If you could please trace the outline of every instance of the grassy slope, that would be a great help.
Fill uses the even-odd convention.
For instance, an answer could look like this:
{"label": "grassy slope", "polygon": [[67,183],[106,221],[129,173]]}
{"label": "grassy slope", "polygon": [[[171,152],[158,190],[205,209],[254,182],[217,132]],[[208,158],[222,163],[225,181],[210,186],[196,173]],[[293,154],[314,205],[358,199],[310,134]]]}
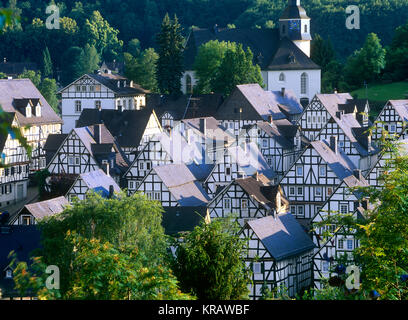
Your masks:
{"label": "grassy slope", "polygon": [[[397,83],[385,84],[374,84],[368,85],[367,94],[370,103],[371,111],[370,115],[372,119],[375,119],[384,106],[387,101],[389,100],[408,99],[404,94],[408,94],[408,82],[395,82]],[[366,89],[362,88],[352,92],[352,96],[356,98],[363,99],[366,97]]]}

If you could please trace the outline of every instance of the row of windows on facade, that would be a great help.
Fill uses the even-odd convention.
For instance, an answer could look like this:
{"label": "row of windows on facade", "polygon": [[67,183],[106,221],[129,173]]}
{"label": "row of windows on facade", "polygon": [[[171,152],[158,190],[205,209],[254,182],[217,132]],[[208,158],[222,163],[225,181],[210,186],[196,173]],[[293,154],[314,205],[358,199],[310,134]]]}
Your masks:
{"label": "row of windows on facade", "polygon": [[[352,251],[354,247],[354,240],[350,239],[338,239],[337,244],[337,248],[341,250],[343,250]],[[326,273],[329,272],[330,268],[330,262],[328,261],[322,261],[321,264],[321,270]],[[346,242],[346,247],[345,245]]]}
{"label": "row of windows on facade", "polygon": [[[307,94],[308,88],[308,77],[307,73],[302,73],[300,77],[300,82],[301,94]],[[280,73],[279,78],[279,82],[284,82],[286,81],[286,77],[284,73]]]}
{"label": "row of windows on facade", "polygon": [[9,185],[2,185],[0,188],[0,193],[1,195],[5,195],[9,194],[13,192],[13,188],[12,184],[7,184]]}
{"label": "row of windows on facade", "polygon": [[[116,108],[119,109],[119,107],[123,107],[124,110],[128,109],[126,108],[132,109],[134,105],[133,100],[134,99],[130,99],[126,100],[122,100],[122,106],[120,105],[120,101],[117,101],[117,103]],[[78,100],[76,100],[75,103],[75,112],[77,113],[81,113],[82,111],[82,101]],[[100,100],[96,100],[94,103],[95,109],[101,109],[102,105],[102,103]],[[138,100],[137,101],[137,109],[142,103],[142,102]]]}
{"label": "row of windows on facade", "polygon": [[[299,165],[296,165],[296,175],[299,177],[303,177],[304,173],[303,166]],[[326,166],[324,165],[320,165],[319,168],[319,174],[321,177],[325,177],[327,172],[326,170]]]}
{"label": "row of windows on facade", "polygon": [[310,123],[313,124],[325,124],[326,122],[326,116],[322,116],[322,117],[319,116],[315,117],[317,116],[310,117],[312,116],[308,116],[307,120],[310,125]]}
{"label": "row of windows on facade", "polygon": [[29,166],[27,165],[20,165],[11,167],[4,168],[0,168],[0,177],[7,177],[11,175],[24,173],[28,172],[29,168]]}
{"label": "row of windows on facade", "polygon": [[[289,196],[303,196],[304,194],[304,187],[289,187]],[[322,196],[323,194],[324,187],[320,186],[315,186],[314,189],[314,195],[317,196]],[[333,193],[333,188],[331,187],[327,187],[326,190],[326,194],[327,196],[331,196]]]}
{"label": "row of windows on facade", "polygon": [[88,92],[86,91],[95,92],[100,92],[101,90],[101,85],[89,85],[91,86],[83,85],[78,85],[74,88],[76,88],[76,92]]}

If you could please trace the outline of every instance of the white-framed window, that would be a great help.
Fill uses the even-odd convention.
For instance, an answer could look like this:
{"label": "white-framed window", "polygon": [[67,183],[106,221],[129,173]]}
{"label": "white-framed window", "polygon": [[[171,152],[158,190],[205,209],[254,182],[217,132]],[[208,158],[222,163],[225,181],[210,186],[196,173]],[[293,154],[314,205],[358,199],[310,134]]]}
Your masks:
{"label": "white-framed window", "polygon": [[241,199],[241,209],[245,210],[248,209],[248,200],[246,199]]}
{"label": "white-framed window", "polygon": [[94,92],[95,90],[95,86],[94,85],[90,85],[90,87],[89,87],[91,92]]}
{"label": "white-framed window", "polygon": [[338,248],[340,249],[344,249],[344,240],[342,239],[338,239]]}
{"label": "white-framed window", "polygon": [[75,165],[80,165],[80,157],[75,157]]}
{"label": "white-framed window", "polygon": [[297,216],[303,216],[304,214],[304,207],[300,205],[300,206],[297,207]]}
{"label": "white-framed window", "polygon": [[353,240],[349,239],[347,241],[347,250],[353,250]]}
{"label": "white-framed window", "polygon": [[295,187],[289,187],[289,195],[293,195],[291,196],[295,195]]}
{"label": "white-framed window", "polygon": [[303,196],[303,187],[297,187],[297,195],[299,196]]}
{"label": "white-framed window", "polygon": [[27,106],[26,109],[26,117],[29,118],[32,116],[32,111],[31,106]]}
{"label": "white-framed window", "polygon": [[333,193],[333,188],[331,187],[327,187],[326,192],[327,190],[327,196],[331,196]]}
{"label": "white-framed window", "polygon": [[303,166],[296,166],[296,172],[297,176],[303,176]]}
{"label": "white-framed window", "polygon": [[159,192],[154,192],[154,200],[159,201],[161,200],[161,193]]}
{"label": "white-framed window", "polygon": [[37,117],[41,117],[43,115],[41,113],[42,109],[40,105],[37,105],[36,108],[36,115]]}
{"label": "white-framed window", "polygon": [[73,157],[68,157],[68,164],[70,165],[74,165],[75,158]]}
{"label": "white-framed window", "polygon": [[31,224],[31,217],[28,215],[24,215],[23,217],[22,215],[22,219],[21,221],[22,225],[26,225],[27,226]]}
{"label": "white-framed window", "polygon": [[7,279],[11,279],[13,276],[13,271],[11,269],[7,269],[6,272],[5,278]]}
{"label": "white-framed window", "polygon": [[139,162],[139,170],[144,170],[144,162]]}
{"label": "white-framed window", "polygon": [[268,139],[262,139],[262,146],[263,148],[267,148],[268,146]]}
{"label": "white-framed window", "polygon": [[348,205],[346,204],[340,204],[340,213],[343,214],[347,214],[349,210],[348,209]]}
{"label": "white-framed window", "polygon": [[82,106],[81,101],[77,100],[76,102],[75,100],[75,111],[76,113],[80,113],[82,110]]}
{"label": "white-framed window", "polygon": [[231,199],[229,198],[224,198],[223,201],[223,209],[226,210],[230,210],[231,208]]}
{"label": "white-framed window", "polygon": [[292,205],[290,207],[290,212],[292,215],[296,215],[296,206]]}
{"label": "white-framed window", "polygon": [[396,131],[396,125],[395,124],[391,124],[390,127],[390,133],[395,133]]}
{"label": "white-framed window", "polygon": [[82,91],[85,92],[87,91],[87,86],[85,85],[83,86],[82,87]]}
{"label": "white-framed window", "polygon": [[286,81],[285,80],[285,74],[284,73],[280,73],[279,77],[279,81],[282,82]]}
{"label": "white-framed window", "polygon": [[146,162],[146,170],[150,170],[151,168],[151,162]]}
{"label": "white-framed window", "polygon": [[319,168],[319,175],[322,176],[326,176],[326,166],[324,165],[320,165]]}
{"label": "white-framed window", "polygon": [[322,261],[322,271],[324,272],[328,272],[329,270],[329,265],[330,265],[328,261]]}
{"label": "white-framed window", "polygon": [[100,109],[101,107],[101,101],[100,100],[96,100],[95,103],[95,107],[96,109]]}
{"label": "white-framed window", "polygon": [[150,200],[152,200],[152,192],[146,192],[146,197]]}
{"label": "white-framed window", "polygon": [[322,122],[325,123],[326,121],[326,117],[324,115],[322,118]]}
{"label": "white-framed window", "polygon": [[308,84],[308,77],[307,73],[302,73],[301,78],[301,94],[307,94]]}
{"label": "white-framed window", "polygon": [[225,173],[227,176],[231,175],[231,168],[230,167],[226,167],[225,169]]}
{"label": "white-framed window", "polygon": [[129,188],[130,190],[134,190],[135,189],[135,185],[134,181],[129,181]]}
{"label": "white-framed window", "polygon": [[344,148],[344,141],[339,141],[339,146],[342,148]]}
{"label": "white-framed window", "polygon": [[81,86],[80,85],[76,85],[75,88],[77,92],[80,92],[81,90]]}
{"label": "white-framed window", "polygon": [[322,187],[318,186],[316,187],[315,188],[315,196],[322,196]]}
{"label": "white-framed window", "polygon": [[253,265],[253,273],[256,274],[261,274],[262,270],[261,263],[259,262],[254,262]]}

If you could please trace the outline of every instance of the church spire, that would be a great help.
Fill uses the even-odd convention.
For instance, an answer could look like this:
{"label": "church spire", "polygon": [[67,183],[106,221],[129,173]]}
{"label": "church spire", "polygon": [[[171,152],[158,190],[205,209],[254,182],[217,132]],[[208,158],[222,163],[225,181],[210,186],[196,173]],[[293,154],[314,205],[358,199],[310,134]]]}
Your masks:
{"label": "church spire", "polygon": [[279,20],[280,36],[281,39],[286,38],[285,37],[293,41],[304,53],[310,57],[310,41],[312,40],[310,32],[310,19],[307,15],[305,10],[300,4],[300,0],[288,0],[288,5],[282,14]]}

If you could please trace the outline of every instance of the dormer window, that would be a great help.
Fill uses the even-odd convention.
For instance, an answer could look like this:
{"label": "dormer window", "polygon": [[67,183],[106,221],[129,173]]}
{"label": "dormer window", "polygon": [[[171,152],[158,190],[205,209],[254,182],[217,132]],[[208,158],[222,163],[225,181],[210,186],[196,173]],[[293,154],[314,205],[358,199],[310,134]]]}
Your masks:
{"label": "dormer window", "polygon": [[42,116],[41,113],[41,105],[38,104],[36,107],[36,115],[37,117],[41,117]]}
{"label": "dormer window", "polygon": [[26,108],[26,117],[29,118],[32,116],[32,109],[30,105],[29,104]]}
{"label": "dormer window", "polygon": [[8,279],[12,279],[13,275],[13,271],[11,269],[7,269],[6,272],[5,278]]}

